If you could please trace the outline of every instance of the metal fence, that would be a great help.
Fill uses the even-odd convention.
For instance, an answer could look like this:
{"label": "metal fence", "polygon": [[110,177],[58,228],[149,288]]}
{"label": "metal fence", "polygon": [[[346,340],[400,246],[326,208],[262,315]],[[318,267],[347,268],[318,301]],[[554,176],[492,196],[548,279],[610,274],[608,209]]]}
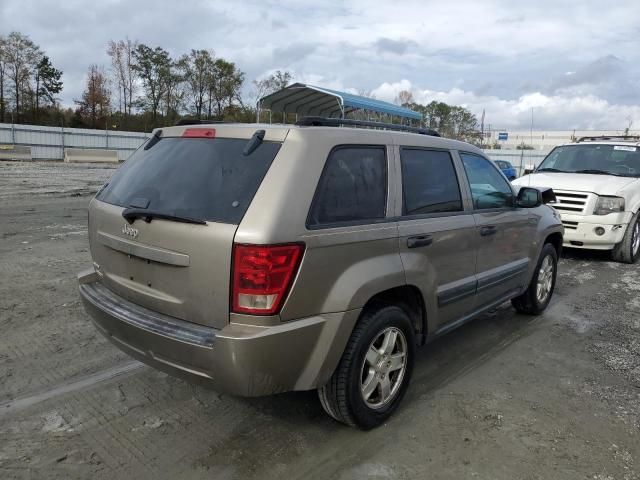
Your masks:
{"label": "metal fence", "polygon": [[510,162],[515,167],[518,172],[518,176],[521,176],[526,168],[538,166],[550,151],[551,150],[503,150],[485,149],[484,152],[491,160],[504,160]]}
{"label": "metal fence", "polygon": [[0,124],[0,144],[22,145],[31,147],[32,156],[33,160],[63,160],[65,148],[83,148],[117,150],[119,160],[123,161],[151,135],[146,133],[71,128],[10,124]]}

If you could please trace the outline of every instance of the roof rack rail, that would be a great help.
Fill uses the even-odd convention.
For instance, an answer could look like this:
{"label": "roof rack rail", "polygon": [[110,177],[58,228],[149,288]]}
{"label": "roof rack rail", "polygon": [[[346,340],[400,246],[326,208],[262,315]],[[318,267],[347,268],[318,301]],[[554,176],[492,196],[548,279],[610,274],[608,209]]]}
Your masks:
{"label": "roof rack rail", "polygon": [[577,139],[577,143],[589,141],[618,140],[631,140],[640,141],[640,135],[605,135],[601,136],[589,136],[581,137]]}
{"label": "roof rack rail", "polygon": [[435,130],[396,124],[361,120],[334,118],[315,116],[305,116],[298,120],[294,125],[301,126],[348,126],[365,127],[378,128],[388,130],[400,131],[432,136],[440,137],[440,134]]}
{"label": "roof rack rail", "polygon": [[192,119],[186,118],[178,121],[174,126],[196,125],[201,124],[215,124],[230,123],[232,122],[217,120],[210,120]]}

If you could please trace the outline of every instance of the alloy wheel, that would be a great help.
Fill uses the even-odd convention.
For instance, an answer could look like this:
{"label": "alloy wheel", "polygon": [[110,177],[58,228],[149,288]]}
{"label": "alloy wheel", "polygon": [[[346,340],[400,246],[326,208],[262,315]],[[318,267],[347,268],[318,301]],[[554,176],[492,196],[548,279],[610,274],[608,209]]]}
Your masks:
{"label": "alloy wheel", "polygon": [[362,397],[368,407],[378,409],[388,404],[394,399],[401,387],[407,366],[408,356],[407,341],[403,332],[395,327],[389,327],[384,330],[373,339],[367,351],[361,370],[361,391]]}
{"label": "alloy wheel", "polygon": [[538,302],[543,303],[546,301],[551,291],[553,285],[554,269],[553,261],[550,255],[547,255],[542,261],[538,275],[536,290],[536,295]]}

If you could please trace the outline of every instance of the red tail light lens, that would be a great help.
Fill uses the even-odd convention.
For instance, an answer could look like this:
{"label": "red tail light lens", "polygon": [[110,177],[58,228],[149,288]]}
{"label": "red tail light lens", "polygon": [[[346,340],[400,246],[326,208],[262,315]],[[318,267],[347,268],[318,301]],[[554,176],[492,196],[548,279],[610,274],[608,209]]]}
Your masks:
{"label": "red tail light lens", "polygon": [[259,315],[272,315],[278,313],[296,275],[304,250],[304,245],[294,244],[266,246],[235,244],[233,253],[232,292],[232,312]]}
{"label": "red tail light lens", "polygon": [[215,138],[216,132],[215,128],[188,128],[183,131],[182,137],[193,138]]}

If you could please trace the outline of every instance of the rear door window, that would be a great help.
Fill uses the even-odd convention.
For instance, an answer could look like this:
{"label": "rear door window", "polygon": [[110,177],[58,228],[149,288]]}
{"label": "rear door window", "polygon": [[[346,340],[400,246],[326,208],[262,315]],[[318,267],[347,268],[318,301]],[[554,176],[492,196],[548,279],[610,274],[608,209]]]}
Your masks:
{"label": "rear door window", "polygon": [[242,155],[249,139],[209,138],[164,138],[147,150],[140,148],[120,167],[96,198],[101,201],[123,207],[141,207],[156,212],[222,223],[239,224],[281,145],[275,142],[264,142],[248,155]]}
{"label": "rear door window", "polygon": [[452,158],[449,152],[443,151],[402,148],[401,153],[402,182],[403,186],[403,215],[414,215],[461,211],[463,207],[459,185]]}
{"label": "rear door window", "polygon": [[318,184],[307,222],[309,227],[315,227],[374,221],[385,218],[386,212],[387,186],[387,164],[385,146],[342,146],[334,149],[329,156]]}

